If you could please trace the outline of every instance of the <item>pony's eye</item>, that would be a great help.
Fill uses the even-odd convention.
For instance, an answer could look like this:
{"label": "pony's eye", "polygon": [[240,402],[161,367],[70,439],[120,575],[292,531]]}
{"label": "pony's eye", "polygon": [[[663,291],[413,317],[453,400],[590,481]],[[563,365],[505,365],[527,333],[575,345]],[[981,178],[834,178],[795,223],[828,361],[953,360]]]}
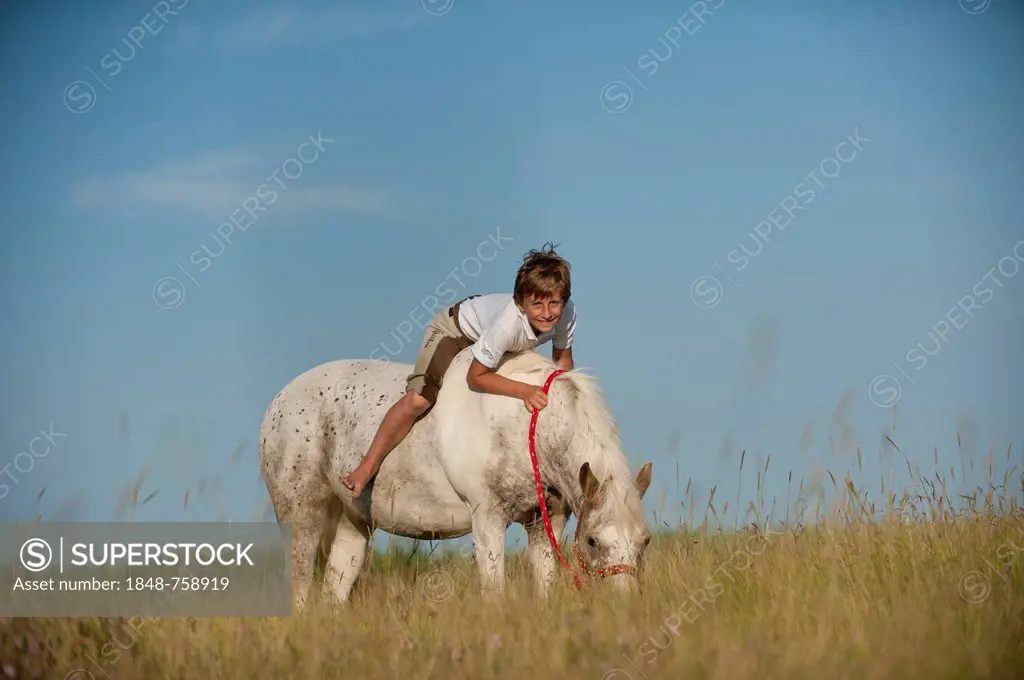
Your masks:
{"label": "pony's eye", "polygon": [[596,547],[597,543],[596,539],[592,536],[590,537],[589,537],[587,541],[588,545],[592,548]]}

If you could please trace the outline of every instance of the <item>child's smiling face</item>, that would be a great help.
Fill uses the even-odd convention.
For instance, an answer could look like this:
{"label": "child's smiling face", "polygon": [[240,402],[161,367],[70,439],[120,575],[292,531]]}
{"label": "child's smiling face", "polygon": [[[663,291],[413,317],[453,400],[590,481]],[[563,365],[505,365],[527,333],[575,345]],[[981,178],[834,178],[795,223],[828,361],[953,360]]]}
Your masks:
{"label": "child's smiling face", "polygon": [[520,306],[534,330],[539,333],[546,333],[554,329],[562,314],[564,303],[560,297],[545,297],[529,296]]}

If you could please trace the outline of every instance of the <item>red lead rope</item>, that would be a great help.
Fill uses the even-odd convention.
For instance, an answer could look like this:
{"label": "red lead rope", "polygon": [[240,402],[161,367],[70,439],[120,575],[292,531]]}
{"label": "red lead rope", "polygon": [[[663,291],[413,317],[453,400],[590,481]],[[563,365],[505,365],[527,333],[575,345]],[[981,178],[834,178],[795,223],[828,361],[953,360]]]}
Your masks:
{"label": "red lead rope", "polygon": [[[572,573],[578,591],[583,591],[583,583],[579,575],[570,565],[563,555],[560,549],[552,528],[543,489],[535,445],[535,433],[539,410],[534,409],[531,418],[529,433],[529,451],[535,479],[538,499],[547,535],[554,551],[564,568]],[[590,572],[579,548],[579,536],[584,509],[582,506],[578,515],[573,547],[575,556],[581,571],[589,576]],[[635,569],[628,565],[613,565],[596,570],[599,575],[604,576],[620,573],[636,573]],[[548,376],[542,388],[543,393],[547,394],[554,379],[566,371],[562,369],[558,369]]]}
{"label": "red lead rope", "polygon": [[[582,591],[583,585],[579,576],[572,568],[561,552],[556,538],[552,529],[541,479],[535,444],[535,434],[539,410],[534,409],[531,418],[529,433],[529,451],[534,474],[538,498],[547,535],[554,551],[565,569],[572,573],[577,589]],[[558,369],[548,376],[542,388],[543,393],[547,394],[554,379],[566,371]],[[576,521],[579,525],[579,517]]]}

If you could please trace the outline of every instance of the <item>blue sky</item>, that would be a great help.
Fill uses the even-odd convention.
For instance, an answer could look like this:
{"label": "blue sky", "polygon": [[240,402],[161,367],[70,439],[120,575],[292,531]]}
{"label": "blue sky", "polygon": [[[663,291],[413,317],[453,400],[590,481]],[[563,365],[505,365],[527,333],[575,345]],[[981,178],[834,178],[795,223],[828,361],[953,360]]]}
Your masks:
{"label": "blue sky", "polygon": [[[718,500],[735,502],[740,450],[748,451],[740,503],[753,499],[757,461],[772,456],[764,495],[785,504],[788,471],[809,481],[827,467],[839,479],[848,469],[878,498],[880,445],[887,431],[925,475],[983,457],[989,449],[1021,466],[1024,249],[1020,207],[1022,129],[1021,4],[937,2],[878,3],[708,2],[702,17],[686,3],[426,3],[420,1],[270,5],[169,0],[167,4],[107,3],[101,12],[69,5],[58,14],[29,6],[5,10],[0,36],[6,72],[3,117],[0,381],[0,466],[10,464],[0,518],[9,520],[234,519],[261,517],[267,498],[258,476],[256,438],[264,408],[287,380],[322,361],[371,354],[455,270],[460,294],[510,290],[521,253],[552,239],[572,262],[578,315],[576,362],[599,376],[634,465],[655,461],[647,508],[675,523],[688,478],[700,505],[716,484]],[[145,472],[138,499],[158,494],[133,513],[116,515],[125,488]],[[59,436],[46,456],[15,459],[50,424]],[[479,267],[467,258],[499,231],[504,247]],[[247,219],[243,208],[262,188],[278,197]],[[908,482],[900,454],[889,450],[896,479]],[[923,367],[907,355],[919,343],[931,351]],[[888,374],[900,382],[895,431],[890,403],[894,386]],[[416,339],[402,344],[397,360],[413,361]],[[741,243],[755,256],[740,270]]]}

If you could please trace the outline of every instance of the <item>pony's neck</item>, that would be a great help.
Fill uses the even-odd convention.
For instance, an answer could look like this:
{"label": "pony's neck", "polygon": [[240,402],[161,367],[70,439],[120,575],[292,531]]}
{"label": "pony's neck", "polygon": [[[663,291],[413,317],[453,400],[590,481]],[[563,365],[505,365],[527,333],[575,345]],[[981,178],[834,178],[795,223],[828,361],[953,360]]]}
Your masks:
{"label": "pony's neck", "polygon": [[583,491],[579,481],[579,471],[584,463],[589,463],[593,469],[595,463],[590,460],[583,447],[571,444],[565,448],[565,455],[556,458],[555,468],[552,481],[564,498],[568,501],[571,511],[578,516],[583,503]]}
{"label": "pony's neck", "polygon": [[[616,441],[605,441],[588,427],[588,423],[580,423],[570,420],[567,424],[562,455],[552,457],[553,467],[551,478],[553,484],[567,500],[574,514],[579,515],[583,502],[583,492],[580,482],[580,471],[584,463],[588,463],[592,471],[600,482],[607,482],[606,490],[614,495],[618,495],[620,484],[629,479],[628,464],[616,457]],[[607,433],[602,436],[613,436]]]}
{"label": "pony's neck", "polygon": [[[559,430],[548,440],[547,455],[540,461],[543,478],[567,500],[574,513],[578,513],[582,505],[583,497],[579,476],[582,465],[587,462],[600,482],[609,481],[608,490],[619,492],[620,486],[630,481],[629,466],[622,454],[617,432],[611,415],[592,379],[581,371],[577,370],[555,379],[549,390],[549,409],[563,414],[557,426]],[[555,365],[537,352],[525,352],[505,361],[499,372],[514,379],[542,384]]]}

